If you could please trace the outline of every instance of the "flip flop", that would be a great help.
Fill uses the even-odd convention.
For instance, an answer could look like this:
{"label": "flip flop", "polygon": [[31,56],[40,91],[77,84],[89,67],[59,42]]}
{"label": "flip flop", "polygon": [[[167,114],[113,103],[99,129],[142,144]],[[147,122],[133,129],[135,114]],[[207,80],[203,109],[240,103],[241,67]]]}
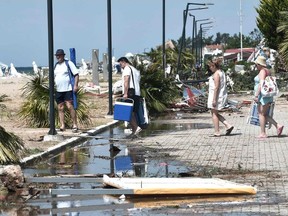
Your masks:
{"label": "flip flop", "polygon": [[218,134],[214,134],[213,137],[220,137],[222,135]]}
{"label": "flip flop", "polygon": [[230,128],[226,130],[226,135],[230,135],[232,131],[234,128],[234,126],[231,126]]}
{"label": "flip flop", "polygon": [[281,128],[277,128],[277,135],[280,136],[281,136],[281,135],[283,131],[284,126],[279,127]]}

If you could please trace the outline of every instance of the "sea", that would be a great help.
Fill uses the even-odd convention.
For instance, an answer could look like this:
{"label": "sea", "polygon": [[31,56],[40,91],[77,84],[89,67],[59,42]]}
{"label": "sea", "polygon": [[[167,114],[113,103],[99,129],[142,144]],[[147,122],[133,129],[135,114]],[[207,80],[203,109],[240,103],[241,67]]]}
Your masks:
{"label": "sea", "polygon": [[34,74],[33,67],[15,67],[17,71],[18,72],[22,74],[31,75],[33,75]]}

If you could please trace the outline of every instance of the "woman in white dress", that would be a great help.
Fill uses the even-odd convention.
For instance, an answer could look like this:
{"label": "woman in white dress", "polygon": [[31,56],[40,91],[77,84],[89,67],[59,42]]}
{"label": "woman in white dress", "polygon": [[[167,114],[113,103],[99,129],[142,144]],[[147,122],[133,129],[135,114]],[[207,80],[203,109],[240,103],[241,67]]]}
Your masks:
{"label": "woman in white dress", "polygon": [[230,135],[235,126],[230,125],[227,121],[220,113],[219,115],[219,110],[221,110],[224,108],[227,101],[227,97],[226,78],[224,73],[221,69],[220,66],[222,62],[222,58],[214,58],[213,60],[208,62],[209,69],[211,70],[212,74],[209,78],[209,90],[207,106],[211,111],[213,123],[214,125],[214,136],[216,137],[220,137],[219,121],[223,123],[226,129],[226,135]]}

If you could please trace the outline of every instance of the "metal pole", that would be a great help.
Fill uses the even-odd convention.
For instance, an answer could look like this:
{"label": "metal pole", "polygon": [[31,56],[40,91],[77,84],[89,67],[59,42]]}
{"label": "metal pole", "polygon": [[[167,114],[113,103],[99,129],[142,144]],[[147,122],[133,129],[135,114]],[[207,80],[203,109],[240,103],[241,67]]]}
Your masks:
{"label": "metal pole", "polygon": [[50,101],[49,108],[49,121],[50,129],[48,133],[50,135],[56,135],[57,133],[55,129],[55,119],[54,100],[54,54],[53,45],[54,47],[53,36],[53,7],[52,0],[47,0],[47,7],[48,27],[48,46],[49,66],[49,97]]}
{"label": "metal pole", "polygon": [[112,27],[111,20],[111,0],[107,0],[107,8],[108,32],[108,64],[109,82],[109,108],[108,115],[112,115],[113,113],[112,93],[112,30],[111,25]]}
{"label": "metal pole", "polygon": [[243,33],[242,26],[242,1],[240,0],[240,48],[241,46],[240,50],[241,49],[240,59],[242,62],[243,58],[243,35],[242,31]]}
{"label": "metal pole", "polygon": [[196,39],[195,46],[195,62],[197,66],[198,60],[198,37],[199,39],[197,32],[197,22],[195,19],[195,41]]}
{"label": "metal pole", "polygon": [[183,27],[185,25],[184,31],[183,36],[184,34],[184,38],[183,39],[181,38],[183,41],[183,47],[186,47],[186,22],[185,22],[187,15],[188,11],[187,13],[187,9],[185,10],[183,10]]}
{"label": "metal pole", "polygon": [[165,71],[166,67],[166,55],[165,40],[165,0],[162,0],[162,8],[163,6],[162,11],[163,9],[162,14],[163,15],[162,22],[163,22],[162,25],[163,29],[162,34],[162,53],[163,51],[162,56],[163,54],[162,58],[163,68],[165,79],[167,76]]}
{"label": "metal pole", "polygon": [[[207,19],[203,19],[195,20],[195,30],[196,42],[195,49],[196,47],[195,51],[196,49],[196,55],[195,53],[196,57],[196,61],[195,59],[197,65],[198,61],[198,54],[199,40],[199,35],[197,35],[197,22],[211,20],[209,18]],[[200,35],[200,30],[199,33]]]}
{"label": "metal pole", "polygon": [[[192,41],[191,51],[192,57],[194,54],[194,38],[195,24],[195,16],[189,13],[190,14],[188,15],[193,17],[192,30],[192,40],[191,43]],[[193,68],[193,60],[191,60],[191,71]]]}
{"label": "metal pole", "polygon": [[[183,26],[181,40],[180,46],[178,54],[177,69],[177,75],[179,72],[180,62],[182,50],[183,49],[183,45],[185,38],[185,33],[187,17],[189,5],[199,5],[203,6],[210,5],[214,5],[211,3],[187,3],[185,12],[184,13]],[[202,8],[205,9],[207,8]],[[202,9],[201,7],[200,9]]]}
{"label": "metal pole", "polygon": [[203,44],[202,33],[202,23],[200,26],[200,33],[201,31],[200,36],[200,45],[201,43],[200,48],[200,66],[202,69],[202,48]]}
{"label": "metal pole", "polygon": [[178,54],[177,69],[177,74],[179,73],[180,61],[182,51],[183,45],[185,38],[185,33],[186,23],[188,10],[189,4],[189,2],[186,6],[186,10],[184,12],[183,26],[181,39],[180,46]]}
{"label": "metal pole", "polygon": [[[205,25],[213,23],[211,20],[210,22],[202,23],[200,25],[200,51],[199,49],[200,57],[200,63],[202,69],[202,41],[203,43],[202,38],[202,25]],[[201,20],[197,20],[196,22],[197,24],[197,21],[201,21],[210,20],[208,19],[203,19]]]}
{"label": "metal pole", "polygon": [[82,194],[89,195],[103,195],[107,194],[112,195],[123,195],[121,194],[131,195],[135,194],[134,190],[132,189],[51,189],[49,190],[51,195],[84,195]]}

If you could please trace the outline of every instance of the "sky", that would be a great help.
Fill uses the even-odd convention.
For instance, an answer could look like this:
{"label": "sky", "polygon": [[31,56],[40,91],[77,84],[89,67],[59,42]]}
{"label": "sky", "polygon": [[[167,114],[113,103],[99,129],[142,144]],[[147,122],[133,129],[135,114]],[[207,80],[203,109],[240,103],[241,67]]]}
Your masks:
{"label": "sky", "polygon": [[[0,0],[0,6],[1,10],[0,17],[0,30],[1,34],[0,41],[0,62],[9,65],[13,63],[15,67],[31,66],[34,60],[38,66],[45,66],[49,65],[48,40],[47,0]],[[75,48],[77,62],[81,62],[82,57],[85,61],[91,61],[92,57],[92,49],[98,49],[100,54],[100,61],[102,61],[103,54],[108,52],[107,7],[108,0],[53,0],[53,30],[54,52],[59,48],[64,49],[69,59],[69,48]],[[129,52],[134,54],[146,52],[155,47],[162,44],[162,4],[163,0],[111,0],[112,22],[112,54],[117,58],[124,56]],[[255,9],[259,6],[260,0],[193,0],[193,2],[185,0],[165,0],[165,40],[169,39],[178,40],[182,34],[183,22],[183,11],[186,9],[187,3],[214,3],[207,9],[199,10],[200,5],[189,5],[190,13],[195,16],[196,20],[205,19],[212,19],[212,28],[206,32],[208,37],[217,33],[228,33],[232,35],[240,32],[240,16],[242,13],[242,31],[243,35],[247,35],[257,27],[256,22],[257,13]],[[192,36],[192,23],[193,19],[190,15],[187,20],[186,29],[186,37]],[[200,20],[197,24],[199,29]]]}

